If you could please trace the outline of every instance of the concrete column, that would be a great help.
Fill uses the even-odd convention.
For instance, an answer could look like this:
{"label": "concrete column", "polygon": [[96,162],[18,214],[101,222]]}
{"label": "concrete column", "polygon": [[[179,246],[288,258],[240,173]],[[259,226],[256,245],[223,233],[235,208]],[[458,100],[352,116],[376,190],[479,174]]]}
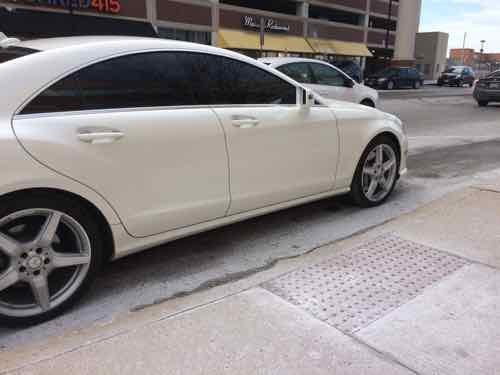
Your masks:
{"label": "concrete column", "polygon": [[218,31],[220,27],[220,21],[219,4],[219,0],[209,0],[212,4],[211,12],[212,18],[212,43],[213,47],[218,45]]}
{"label": "concrete column", "polygon": [[421,12],[421,0],[400,0],[399,3],[397,31],[394,56],[393,63],[397,65],[406,64],[414,65],[415,59],[415,47],[416,33],[418,32]]}
{"label": "concrete column", "polygon": [[303,22],[303,36],[306,37],[308,36],[308,28],[309,8],[309,3],[303,2],[297,4],[297,16],[306,18]]}
{"label": "concrete column", "polygon": [[152,24],[156,31],[158,31],[156,23],[157,19],[157,0],[147,0],[146,2],[147,16],[148,21]]}

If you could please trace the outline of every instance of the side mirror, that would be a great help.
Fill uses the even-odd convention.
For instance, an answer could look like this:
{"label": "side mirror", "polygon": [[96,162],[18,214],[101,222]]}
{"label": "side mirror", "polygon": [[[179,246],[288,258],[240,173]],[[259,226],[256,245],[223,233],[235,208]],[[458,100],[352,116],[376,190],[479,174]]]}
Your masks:
{"label": "side mirror", "polygon": [[353,88],[355,84],[353,80],[347,80],[347,78],[344,82],[344,87]]}
{"label": "side mirror", "polygon": [[306,89],[302,88],[299,88],[298,91],[299,92],[298,99],[299,107],[304,109],[308,109],[312,107],[314,105],[315,99],[314,94],[310,91]]}

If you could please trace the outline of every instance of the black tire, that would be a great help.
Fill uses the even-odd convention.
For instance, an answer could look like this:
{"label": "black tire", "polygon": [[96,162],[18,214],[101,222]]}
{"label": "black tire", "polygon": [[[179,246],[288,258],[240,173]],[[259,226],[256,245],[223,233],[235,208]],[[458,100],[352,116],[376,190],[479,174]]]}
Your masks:
{"label": "black tire", "polygon": [[[351,186],[350,193],[351,200],[357,205],[364,208],[368,208],[378,206],[384,203],[391,195],[399,178],[399,171],[401,160],[400,151],[398,146],[393,139],[387,136],[380,136],[372,140],[363,153],[358,163]],[[382,145],[383,144],[390,146],[396,154],[397,161],[396,170],[396,177],[386,196],[382,200],[375,202],[368,199],[365,195],[362,184],[362,174],[364,165],[367,158],[371,151],[377,146]]]}
{"label": "black tire", "polygon": [[459,81],[456,82],[456,87],[462,87],[463,86],[463,82]]}
{"label": "black tire", "polygon": [[84,279],[77,289],[66,299],[58,305],[48,311],[34,315],[23,317],[17,317],[0,314],[0,325],[9,326],[28,326],[40,323],[51,319],[61,314],[72,306],[87,292],[101,267],[104,259],[103,242],[104,238],[96,220],[90,212],[79,202],[63,194],[55,194],[43,192],[33,192],[24,194],[16,194],[0,199],[0,220],[5,217],[11,214],[22,210],[39,209],[55,210],[67,215],[76,221],[84,230],[89,240],[91,248],[91,256],[88,269]]}
{"label": "black tire", "polygon": [[484,107],[488,106],[489,102],[488,104],[488,101],[478,101],[478,106],[480,107]]}
{"label": "black tire", "polygon": [[375,108],[375,103],[370,99],[365,99],[363,100],[362,100],[360,104],[368,107]]}

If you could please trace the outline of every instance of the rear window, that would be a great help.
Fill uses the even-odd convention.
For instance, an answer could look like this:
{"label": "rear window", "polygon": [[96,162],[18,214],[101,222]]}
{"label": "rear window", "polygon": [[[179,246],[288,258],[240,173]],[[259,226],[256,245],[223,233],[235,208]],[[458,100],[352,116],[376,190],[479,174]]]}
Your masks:
{"label": "rear window", "polygon": [[27,48],[17,47],[11,46],[13,47],[0,48],[0,64],[6,62],[25,56],[38,52],[37,50],[29,49]]}

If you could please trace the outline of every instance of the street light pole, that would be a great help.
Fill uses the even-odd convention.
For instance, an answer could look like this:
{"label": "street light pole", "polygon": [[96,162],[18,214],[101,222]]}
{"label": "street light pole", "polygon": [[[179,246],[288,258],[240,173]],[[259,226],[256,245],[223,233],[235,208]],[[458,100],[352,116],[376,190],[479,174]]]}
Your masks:
{"label": "street light pole", "polygon": [[481,70],[481,67],[483,62],[484,46],[484,45],[486,42],[485,40],[481,40],[480,43],[481,43],[480,56],[479,66],[479,70]]}

